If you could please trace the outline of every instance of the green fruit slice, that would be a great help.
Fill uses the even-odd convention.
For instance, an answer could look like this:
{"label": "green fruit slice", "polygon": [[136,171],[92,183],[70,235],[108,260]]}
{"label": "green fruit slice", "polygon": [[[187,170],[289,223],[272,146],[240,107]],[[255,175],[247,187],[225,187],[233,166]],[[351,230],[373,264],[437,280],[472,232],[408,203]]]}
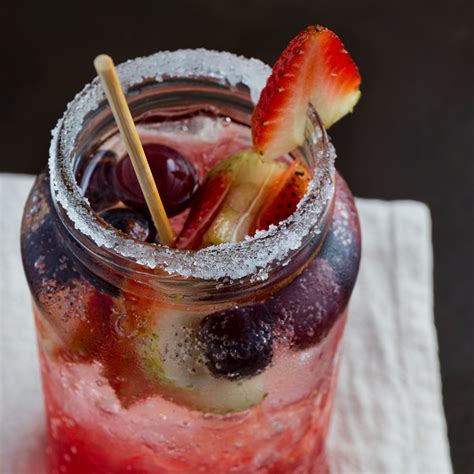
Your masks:
{"label": "green fruit slice", "polygon": [[233,155],[222,162],[211,174],[223,173],[230,177],[232,184],[220,209],[204,236],[203,241],[204,246],[230,242],[239,242],[253,230],[256,218],[265,202],[270,187],[275,180],[284,173],[288,166],[284,163],[272,160],[265,160],[252,150],[246,150]]}
{"label": "green fruit slice", "polygon": [[206,314],[199,315],[188,313],[182,313],[170,310],[158,318],[154,324],[151,332],[136,337],[136,352],[146,378],[156,384],[157,390],[166,398],[180,404],[205,412],[222,414],[246,410],[262,401],[267,396],[261,375],[242,381],[232,381],[214,377],[206,366],[204,356],[197,338],[197,333],[200,323]]}

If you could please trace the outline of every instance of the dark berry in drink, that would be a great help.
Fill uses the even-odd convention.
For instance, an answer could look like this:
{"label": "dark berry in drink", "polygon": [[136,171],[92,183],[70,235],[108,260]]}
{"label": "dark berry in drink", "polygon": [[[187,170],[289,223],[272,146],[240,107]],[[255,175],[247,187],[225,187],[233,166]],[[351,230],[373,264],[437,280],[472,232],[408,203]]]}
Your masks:
{"label": "dark berry in drink", "polygon": [[44,289],[48,290],[54,287],[73,287],[84,277],[93,284],[96,289],[111,295],[117,295],[119,290],[101,278],[74,257],[75,250],[80,251],[79,244],[70,239],[68,246],[64,245],[67,239],[59,233],[63,226],[51,210],[53,205],[51,201],[49,176],[41,173],[35,183],[26,205],[28,212],[23,215],[21,249],[25,271],[28,281],[35,295],[40,294]]}
{"label": "dark berry in drink", "polygon": [[25,213],[22,226],[21,252],[28,282],[33,289],[33,294],[37,295],[46,287],[71,285],[73,280],[78,280],[79,274],[73,258],[70,252],[63,243],[64,239],[58,235],[58,224],[57,219],[51,210],[53,206],[50,197],[49,178],[43,174],[38,177],[25,207],[30,211]]}
{"label": "dark berry in drink", "polygon": [[80,186],[84,191],[85,196],[89,201],[92,208],[96,211],[100,211],[109,207],[118,202],[118,198],[115,191],[115,168],[117,160],[117,156],[112,151],[102,150],[95,154],[87,168],[82,174],[80,182]]}
{"label": "dark berry in drink", "polygon": [[199,333],[199,339],[202,345],[206,358],[206,362],[209,369],[215,376],[235,380],[253,376],[264,370],[271,361],[273,353],[272,343],[273,339],[272,333],[274,324],[272,317],[264,305],[260,304],[254,304],[246,306],[233,308],[206,316],[202,321]]}
{"label": "dark berry in drink", "polygon": [[[156,143],[144,144],[144,150],[167,214],[171,217],[178,214],[188,207],[192,198],[198,187],[199,183],[198,174],[192,163],[177,151],[170,147]],[[129,156],[127,155],[119,161],[116,170],[116,186],[118,195],[124,203],[132,207],[143,209],[147,207],[146,202],[141,190]]]}
{"label": "dark berry in drink", "polygon": [[349,189],[347,184],[341,176],[337,173],[336,178],[335,210],[330,229],[324,243],[318,256],[328,261],[336,273],[338,281],[344,290],[348,292],[350,296],[355,283],[360,261],[360,227],[357,212],[352,194]]}
{"label": "dark berry in drink", "polygon": [[155,229],[151,220],[146,213],[138,210],[126,208],[117,208],[102,212],[100,215],[104,220],[117,229],[125,233],[135,239],[146,242],[153,242],[156,235]]}
{"label": "dark berry in drink", "polygon": [[287,286],[270,298],[267,302],[269,310],[278,321],[278,331],[284,334],[296,348],[302,349],[319,342],[329,331],[348,303],[348,293],[341,288],[335,272],[327,261],[317,257],[309,265],[305,271]]}

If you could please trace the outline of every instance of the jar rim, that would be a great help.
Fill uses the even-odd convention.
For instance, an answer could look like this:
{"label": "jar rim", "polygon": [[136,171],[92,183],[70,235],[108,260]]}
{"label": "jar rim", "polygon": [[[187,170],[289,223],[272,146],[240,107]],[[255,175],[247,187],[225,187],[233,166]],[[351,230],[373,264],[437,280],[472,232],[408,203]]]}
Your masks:
{"label": "jar rim", "polygon": [[[283,263],[313,235],[321,233],[320,224],[334,193],[334,166],[335,152],[316,113],[310,107],[309,116],[315,131],[309,144],[316,157],[316,163],[308,190],[293,214],[277,226],[273,226],[239,242],[222,244],[195,251],[177,249],[158,244],[146,244],[119,234],[105,224],[92,210],[77,184],[74,171],[75,145],[87,115],[94,112],[105,99],[105,95],[97,77],[91,83],[85,86],[68,105],[64,114],[52,132],[49,161],[52,193],[78,233],[87,239],[90,244],[109,255],[136,264],[144,270],[158,271],[181,277],[206,280],[239,279],[252,276],[262,280],[267,279],[269,268],[273,265]],[[214,81],[231,88],[243,85],[248,88],[251,99],[255,103],[271,71],[270,67],[256,59],[250,59],[230,53],[198,49],[159,52],[150,56],[131,60],[117,66],[118,75],[125,92],[151,78],[158,83],[171,78],[202,79],[210,78]]]}

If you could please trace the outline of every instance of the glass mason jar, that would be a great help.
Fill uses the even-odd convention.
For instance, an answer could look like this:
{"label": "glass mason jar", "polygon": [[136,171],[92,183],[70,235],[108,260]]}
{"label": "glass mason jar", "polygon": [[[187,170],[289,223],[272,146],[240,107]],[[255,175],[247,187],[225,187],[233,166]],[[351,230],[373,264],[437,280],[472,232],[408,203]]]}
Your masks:
{"label": "glass mason jar", "polygon": [[[50,445],[49,452],[51,472],[82,473],[176,473],[180,472],[249,473],[327,472],[324,448],[337,376],[341,338],[347,316],[347,304],[357,275],[360,253],[360,233],[355,204],[347,186],[333,168],[334,152],[314,110],[309,112],[305,145],[292,154],[313,170],[314,176],[306,194],[295,213],[280,224],[238,243],[210,247],[193,252],[137,241],[112,228],[92,211],[75,178],[98,145],[117,132],[99,84],[96,79],[74,98],[53,133],[48,170],[38,176],[25,207],[21,239],[24,267],[33,298]],[[202,50],[186,50],[130,61],[117,68],[137,123],[165,117],[171,124],[176,116],[205,113],[249,126],[253,105],[270,69],[258,61]]]}

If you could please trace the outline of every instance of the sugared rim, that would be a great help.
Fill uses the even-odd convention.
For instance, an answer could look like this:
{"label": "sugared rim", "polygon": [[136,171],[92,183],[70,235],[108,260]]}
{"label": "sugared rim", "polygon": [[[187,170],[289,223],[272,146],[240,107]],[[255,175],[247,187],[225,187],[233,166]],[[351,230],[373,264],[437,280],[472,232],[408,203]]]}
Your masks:
{"label": "sugared rim", "polygon": [[[317,227],[334,192],[334,149],[326,140],[324,131],[319,128],[319,135],[310,146],[314,148],[317,164],[307,193],[292,216],[278,226],[272,226],[268,231],[258,231],[255,236],[246,238],[243,242],[209,247],[195,252],[175,249],[160,245],[142,243],[119,235],[98,219],[81,193],[74,176],[73,166],[75,145],[87,114],[96,110],[105,97],[99,81],[95,77],[68,105],[66,111],[53,130],[50,150],[49,167],[53,192],[57,202],[64,210],[76,229],[95,245],[118,257],[130,260],[149,269],[160,269],[172,275],[208,280],[216,280],[226,278],[233,280],[251,276],[264,280],[271,265],[284,262],[294,250],[298,249],[311,234],[321,232]],[[256,103],[271,69],[259,60],[246,58],[229,53],[198,49],[160,52],[150,56],[127,61],[116,68],[125,91],[151,78],[159,82],[171,78],[211,78],[231,87],[243,84],[249,88],[252,101]]]}

